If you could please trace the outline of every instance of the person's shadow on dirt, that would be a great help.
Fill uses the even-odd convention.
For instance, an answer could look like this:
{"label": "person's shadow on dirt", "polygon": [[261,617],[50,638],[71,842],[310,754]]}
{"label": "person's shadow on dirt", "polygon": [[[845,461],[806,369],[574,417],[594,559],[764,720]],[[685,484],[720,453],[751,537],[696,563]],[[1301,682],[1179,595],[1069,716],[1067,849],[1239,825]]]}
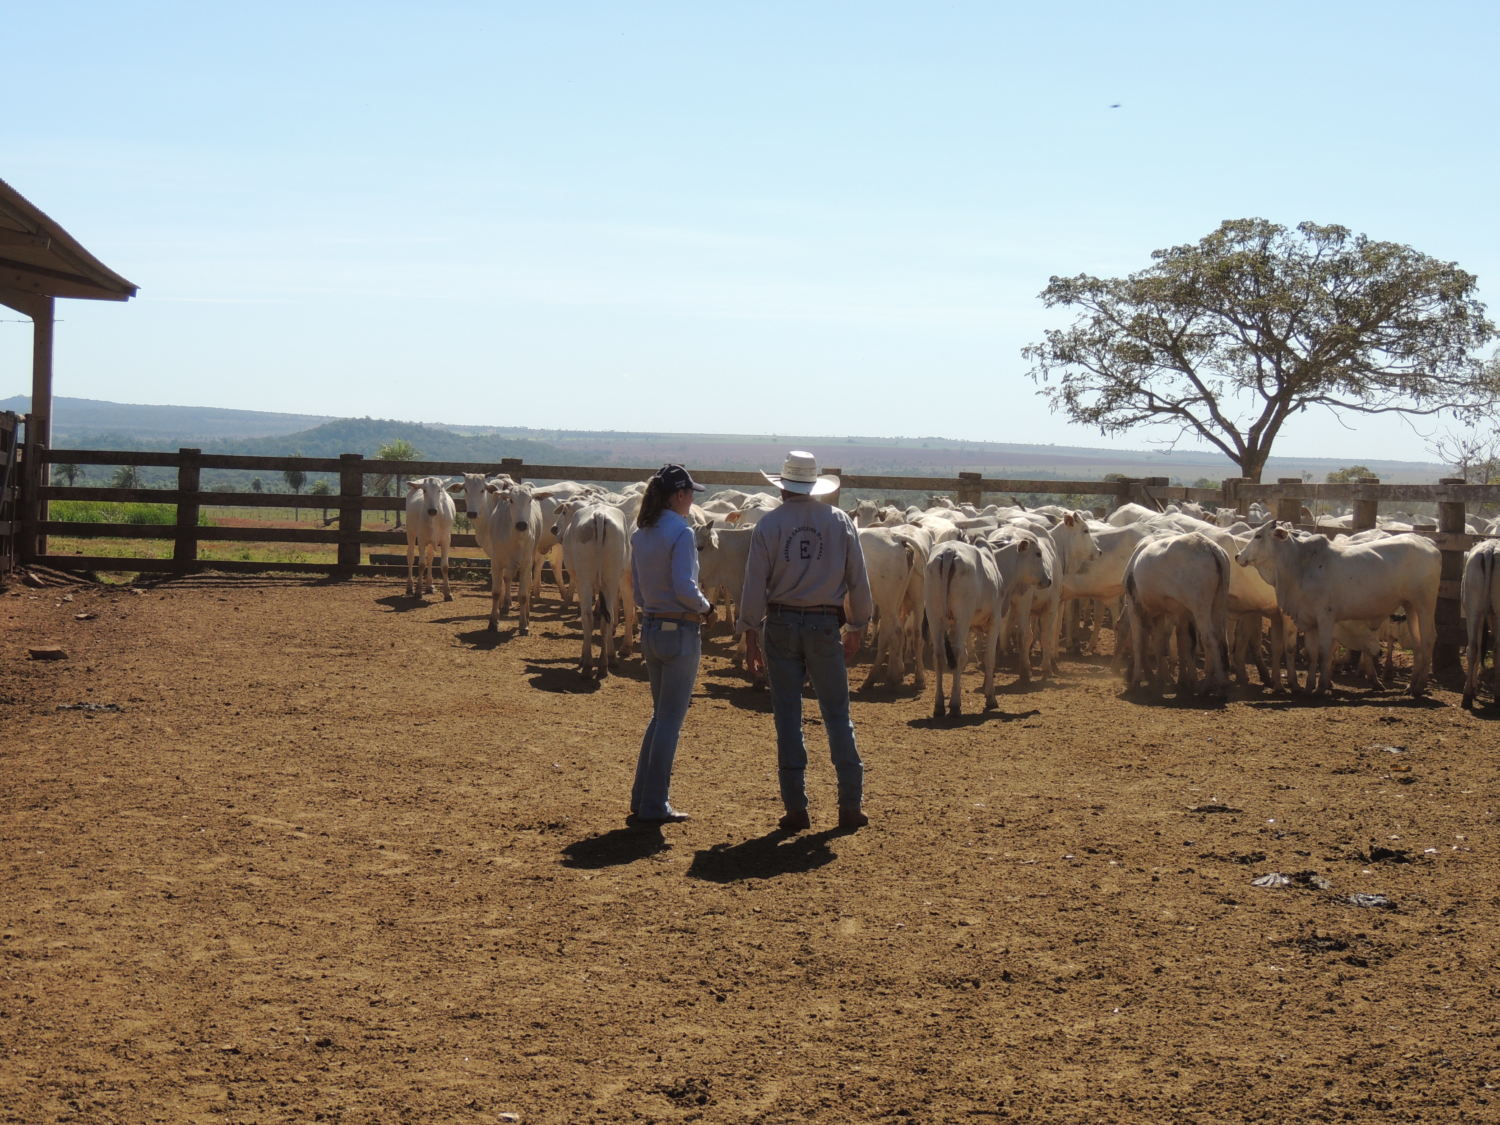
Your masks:
{"label": "person's shadow on dirt", "polygon": [[563,866],[572,868],[595,869],[631,863],[670,848],[658,826],[636,826],[611,831],[570,844],[563,849]]}
{"label": "person's shadow on dirt", "polygon": [[838,829],[795,835],[778,829],[764,836],[733,845],[719,844],[697,852],[687,872],[689,877],[720,883],[727,883],[749,878],[767,878],[794,872],[805,872],[827,864],[837,857],[829,845],[832,838],[849,833]]}
{"label": "person's shadow on dirt", "polygon": [[[401,613],[424,608],[430,604],[426,597],[422,595],[407,595],[403,593],[391,595],[375,599],[376,604],[387,606],[392,612]],[[436,596],[441,600],[441,594]]]}

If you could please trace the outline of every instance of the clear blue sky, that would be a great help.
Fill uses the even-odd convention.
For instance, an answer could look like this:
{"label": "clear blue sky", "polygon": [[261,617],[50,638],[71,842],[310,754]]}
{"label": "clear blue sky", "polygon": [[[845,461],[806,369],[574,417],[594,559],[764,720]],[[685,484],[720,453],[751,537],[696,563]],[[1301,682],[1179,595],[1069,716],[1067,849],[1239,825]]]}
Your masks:
{"label": "clear blue sky", "polygon": [[[1478,276],[1493,317],[1500,316],[1500,224],[1495,223],[1498,5],[1470,2],[1071,3],[733,2],[104,3],[11,4],[3,22],[10,107],[0,127],[0,175],[141,290],[131,303],[62,302],[56,361],[60,396],[538,427],[898,435],[1105,446],[1096,432],[1049,416],[1019,350],[1069,319],[1036,299],[1051,274],[1122,275],[1148,266],[1152,249],[1199,240],[1227,217],[1336,223],[1452,261]],[[1278,453],[1429,460],[1423,439],[1401,423],[1354,420],[1346,431],[1321,416],[1285,433]],[[0,322],[0,397],[29,391],[29,326]],[[1146,431],[1117,443],[1148,447]]]}

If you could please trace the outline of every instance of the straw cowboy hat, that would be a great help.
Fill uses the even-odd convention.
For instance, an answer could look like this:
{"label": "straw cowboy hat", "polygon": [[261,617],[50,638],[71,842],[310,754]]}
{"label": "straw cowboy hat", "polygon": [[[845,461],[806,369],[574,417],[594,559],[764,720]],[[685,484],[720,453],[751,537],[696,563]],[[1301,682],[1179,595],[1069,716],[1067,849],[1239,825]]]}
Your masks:
{"label": "straw cowboy hat", "polygon": [[789,451],[780,474],[762,473],[766,480],[786,491],[817,496],[826,495],[840,489],[839,477],[827,474],[819,475],[816,457],[809,451]]}

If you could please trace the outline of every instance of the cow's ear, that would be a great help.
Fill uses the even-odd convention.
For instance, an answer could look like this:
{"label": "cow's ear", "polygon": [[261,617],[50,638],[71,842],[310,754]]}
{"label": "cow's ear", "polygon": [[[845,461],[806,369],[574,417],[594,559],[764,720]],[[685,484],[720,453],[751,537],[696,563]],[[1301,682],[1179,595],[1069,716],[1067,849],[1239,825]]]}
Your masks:
{"label": "cow's ear", "polygon": [[1284,540],[1289,538],[1289,534],[1285,527],[1281,526],[1277,526],[1274,532],[1276,538]]}
{"label": "cow's ear", "polygon": [[1063,516],[1063,521],[1066,526],[1070,528],[1074,527],[1076,523],[1075,513],[1069,512]]}
{"label": "cow's ear", "polygon": [[492,482],[487,482],[485,488],[487,492],[498,494],[501,490],[502,487]]}
{"label": "cow's ear", "polygon": [[743,518],[744,513],[740,510],[729,512],[725,517],[724,522],[727,524],[738,524]]}

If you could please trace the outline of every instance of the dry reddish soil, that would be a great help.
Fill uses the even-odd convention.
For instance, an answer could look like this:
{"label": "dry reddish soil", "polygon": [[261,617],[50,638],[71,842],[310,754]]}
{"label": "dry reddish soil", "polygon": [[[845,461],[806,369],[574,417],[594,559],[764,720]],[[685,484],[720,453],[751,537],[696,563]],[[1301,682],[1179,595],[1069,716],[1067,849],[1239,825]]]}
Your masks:
{"label": "dry reddish soil", "polygon": [[[1103,662],[1065,661],[1058,683],[1002,693],[1000,710],[937,723],[914,690],[860,696],[854,713],[868,768],[870,827],[848,835],[831,830],[832,778],[818,725],[810,723],[814,831],[779,835],[769,705],[729,667],[724,642],[711,642],[679,756],[673,798],[694,819],[662,829],[625,829],[626,794],[649,697],[637,659],[599,686],[577,676],[577,625],[544,597],[528,637],[484,632],[487,599],[468,583],[453,602],[408,600],[392,582],[202,577],[132,590],[11,586],[0,594],[0,1060],[1,1122],[1165,1122],[1500,1121],[1496,709],[1460,710],[1450,676],[1427,702],[1349,684],[1332,701],[1311,703],[1246,688],[1222,708],[1125,700]],[[1271,871],[1301,878],[1282,889],[1251,885]],[[66,660],[28,659],[43,644],[63,647]]]}

